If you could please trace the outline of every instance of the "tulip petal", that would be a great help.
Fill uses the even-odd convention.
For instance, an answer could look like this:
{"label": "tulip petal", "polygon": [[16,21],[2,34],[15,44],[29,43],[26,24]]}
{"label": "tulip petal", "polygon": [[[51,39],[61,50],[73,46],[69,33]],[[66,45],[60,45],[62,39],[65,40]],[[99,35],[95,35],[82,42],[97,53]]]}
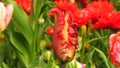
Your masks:
{"label": "tulip petal", "polygon": [[5,24],[7,26],[9,24],[10,20],[12,17],[13,10],[13,6],[14,5],[10,4],[6,6],[6,11]]}
{"label": "tulip petal", "polygon": [[6,15],[6,10],[3,3],[1,1],[0,3],[0,32],[4,30],[5,29],[5,25],[4,22],[5,24],[4,20]]}
{"label": "tulip petal", "polygon": [[113,34],[110,36],[110,40],[109,53],[110,58],[112,62],[116,67],[119,66],[120,66],[120,32]]}

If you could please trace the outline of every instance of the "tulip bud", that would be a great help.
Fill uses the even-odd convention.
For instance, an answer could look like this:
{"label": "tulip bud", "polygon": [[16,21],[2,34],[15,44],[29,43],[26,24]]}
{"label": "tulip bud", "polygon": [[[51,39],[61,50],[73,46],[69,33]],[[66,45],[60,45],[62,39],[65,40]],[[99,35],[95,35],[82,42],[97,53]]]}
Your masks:
{"label": "tulip bud", "polygon": [[13,5],[11,4],[10,4],[5,7],[3,3],[1,1],[0,3],[0,31],[1,33],[4,29],[5,31],[5,29],[9,23],[11,18],[12,18],[13,9]]}
{"label": "tulip bud", "polygon": [[110,43],[109,50],[109,55],[112,62],[116,67],[120,67],[120,32],[113,34],[110,36],[110,41],[109,39]]}

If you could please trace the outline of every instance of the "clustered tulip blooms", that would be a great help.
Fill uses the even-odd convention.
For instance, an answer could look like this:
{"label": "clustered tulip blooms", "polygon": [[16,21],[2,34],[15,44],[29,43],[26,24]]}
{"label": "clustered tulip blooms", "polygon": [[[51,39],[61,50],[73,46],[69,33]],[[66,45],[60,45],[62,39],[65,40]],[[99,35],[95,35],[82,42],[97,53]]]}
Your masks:
{"label": "clustered tulip blooms", "polygon": [[[53,16],[55,21],[54,26],[52,32],[53,32],[52,37],[53,35],[53,49],[56,56],[60,59],[65,61],[69,61],[73,59],[78,46],[77,36],[78,38],[78,36],[76,28],[82,26],[82,25],[86,25],[90,20],[91,22],[91,23],[89,27],[92,29],[120,29],[120,12],[116,11],[111,3],[107,0],[102,0],[94,1],[86,5],[83,9],[79,9],[75,4],[66,0],[58,1],[60,0],[56,0],[54,1],[58,4],[50,10],[50,15],[53,19]],[[110,40],[109,55],[112,62],[116,67],[120,67],[120,32],[113,34],[110,36]]]}
{"label": "clustered tulip blooms", "polygon": [[0,2],[0,32],[4,31],[8,25],[12,17],[13,10],[13,6],[14,5],[10,4],[5,7],[4,3]]}
{"label": "clustered tulip blooms", "polygon": [[116,67],[120,67],[120,32],[116,32],[118,33],[115,33],[111,35],[110,36],[109,43],[110,41],[109,51],[109,55],[112,62]]}
{"label": "clustered tulip blooms", "polygon": [[[109,28],[114,29],[119,28],[119,22],[118,25],[116,25],[118,20],[120,19],[120,15],[119,12],[115,11],[115,10],[112,4],[106,0],[104,0],[94,1],[90,3],[85,7],[83,9],[79,9],[77,5],[73,3],[66,0],[61,1],[57,0],[54,1],[58,4],[57,5],[53,7],[50,11],[50,15],[53,19],[54,16],[55,23],[54,24],[53,33],[52,37],[53,35],[53,48],[55,55],[59,58],[63,60],[67,60],[65,61],[71,60],[73,59],[78,46],[77,36],[78,38],[78,36],[76,28],[81,26],[84,25],[85,25],[90,21],[92,22],[90,26],[90,28],[94,28],[99,29]],[[119,16],[116,16],[117,15]]]}

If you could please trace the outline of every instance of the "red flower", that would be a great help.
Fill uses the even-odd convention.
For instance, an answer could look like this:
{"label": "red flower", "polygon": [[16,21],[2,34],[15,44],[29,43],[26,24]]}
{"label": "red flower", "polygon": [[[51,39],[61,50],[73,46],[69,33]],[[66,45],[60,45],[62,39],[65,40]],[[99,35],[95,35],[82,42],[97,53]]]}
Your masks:
{"label": "red flower", "polygon": [[110,2],[106,1],[95,1],[87,5],[86,10],[87,11],[89,11],[89,15],[91,15],[91,18],[94,19],[99,18],[114,11],[115,11],[113,6]]}
{"label": "red flower", "polygon": [[21,8],[23,8],[27,14],[30,14],[31,4],[31,0],[15,0]]}
{"label": "red flower", "polygon": [[120,28],[118,24],[120,24],[118,22],[120,18],[120,16],[117,16],[117,14],[120,15],[119,13],[115,13],[117,12],[115,11],[113,6],[110,2],[106,1],[100,1],[102,0],[98,1],[95,1],[90,4],[88,4],[87,8],[86,6],[86,11],[88,11],[88,15],[89,14],[91,19],[89,19],[93,22],[92,23],[90,27],[91,28],[101,29],[108,28],[114,28],[112,29]]}
{"label": "red flower", "polygon": [[115,12],[107,14],[100,18],[98,18],[98,19],[95,23],[91,23],[93,24],[89,27],[91,28],[100,29],[108,29],[106,28],[111,29],[120,29],[120,12]]}
{"label": "red flower", "polygon": [[109,50],[109,55],[111,60],[113,64],[117,67],[117,66],[120,67],[120,32],[113,34],[110,36],[110,41],[109,39],[110,43]]}
{"label": "red flower", "polygon": [[53,44],[53,49],[56,56],[60,59],[64,61],[69,61],[73,59],[76,51],[76,49],[78,46],[78,44],[77,39],[78,35],[76,31],[76,28],[74,24],[70,24],[72,23],[68,21],[69,19],[69,15],[71,14],[67,13],[65,14],[64,12],[59,9],[55,8],[53,8],[52,10],[51,8],[50,15],[53,15],[54,17],[55,22],[53,30],[53,40],[52,44],[53,42],[52,46]]}
{"label": "red flower", "polygon": [[56,8],[66,13],[67,13],[71,14],[69,16],[69,22],[72,21],[72,24],[76,24],[78,26],[84,25],[89,21],[90,17],[89,13],[88,15],[88,9],[87,11],[85,10],[80,10],[77,6],[76,4],[69,2],[65,2],[63,3],[59,3],[53,8]]}
{"label": "red flower", "polygon": [[45,32],[49,35],[52,36],[53,34],[53,27],[50,27],[43,32]]}
{"label": "red flower", "polygon": [[62,11],[67,12],[72,12],[73,15],[77,15],[80,11],[78,7],[76,6],[78,5],[73,4],[75,3],[64,1],[66,2],[60,3],[59,3],[53,8],[56,8]]}

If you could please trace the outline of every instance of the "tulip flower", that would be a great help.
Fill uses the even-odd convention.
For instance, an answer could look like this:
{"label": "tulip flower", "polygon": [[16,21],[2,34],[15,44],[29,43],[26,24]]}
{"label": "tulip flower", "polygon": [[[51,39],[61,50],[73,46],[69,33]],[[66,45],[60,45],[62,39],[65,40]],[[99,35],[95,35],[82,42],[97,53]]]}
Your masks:
{"label": "tulip flower", "polygon": [[69,61],[73,59],[74,58],[77,46],[78,46],[77,37],[78,36],[75,28],[76,28],[72,23],[71,25],[68,21],[69,17],[69,14],[64,14],[63,12],[56,8],[53,9],[49,12],[54,15],[55,23],[53,30],[53,40],[52,44],[53,42],[52,46],[53,44],[53,49],[56,56],[60,59],[64,61]]}
{"label": "tulip flower", "polygon": [[13,10],[13,6],[14,5],[10,4],[5,7],[4,3],[0,2],[0,32],[4,31],[8,25],[12,17]]}
{"label": "tulip flower", "polygon": [[90,28],[91,28],[94,29],[92,28],[99,29],[120,29],[120,22],[119,24],[120,18],[120,12],[115,11],[114,7],[113,7],[112,3],[111,3],[106,0],[103,1],[101,0],[97,1],[95,1],[87,5],[87,6],[84,10],[88,11],[88,15],[89,15],[91,19],[90,20],[92,21],[92,25],[91,23]]}
{"label": "tulip flower", "polygon": [[112,62],[116,67],[120,67],[120,32],[110,35],[110,39],[109,40],[110,44],[109,49],[109,55]]}
{"label": "tulip flower", "polygon": [[76,13],[79,13],[79,9],[78,9],[77,5],[74,4],[70,2],[65,1],[67,2],[59,3],[54,7],[51,9],[49,14],[53,19],[54,17],[55,24],[54,22],[53,33],[52,35],[53,39],[52,44],[54,53],[58,58],[64,61],[70,61],[74,58],[76,51],[76,50],[78,46],[77,38],[78,36],[76,29],[76,26],[74,22],[75,21],[75,17],[73,17],[79,15]]}
{"label": "tulip flower", "polygon": [[79,9],[77,5],[71,2],[66,2],[68,1],[62,3],[58,3],[54,8],[57,8],[61,10],[62,11],[68,12],[70,14],[68,22],[69,21],[70,22],[71,20],[73,24],[74,21],[74,23],[77,27],[87,24],[88,21],[90,21],[90,15],[87,13],[89,13],[87,9],[82,9],[84,10]]}
{"label": "tulip flower", "polygon": [[94,23],[91,24],[90,28],[101,29],[120,29],[120,12],[114,12],[107,14],[103,16],[101,18],[97,18],[99,19]]}
{"label": "tulip flower", "polygon": [[18,5],[22,8],[24,9],[27,14],[30,14],[31,4],[31,0],[15,0]]}

